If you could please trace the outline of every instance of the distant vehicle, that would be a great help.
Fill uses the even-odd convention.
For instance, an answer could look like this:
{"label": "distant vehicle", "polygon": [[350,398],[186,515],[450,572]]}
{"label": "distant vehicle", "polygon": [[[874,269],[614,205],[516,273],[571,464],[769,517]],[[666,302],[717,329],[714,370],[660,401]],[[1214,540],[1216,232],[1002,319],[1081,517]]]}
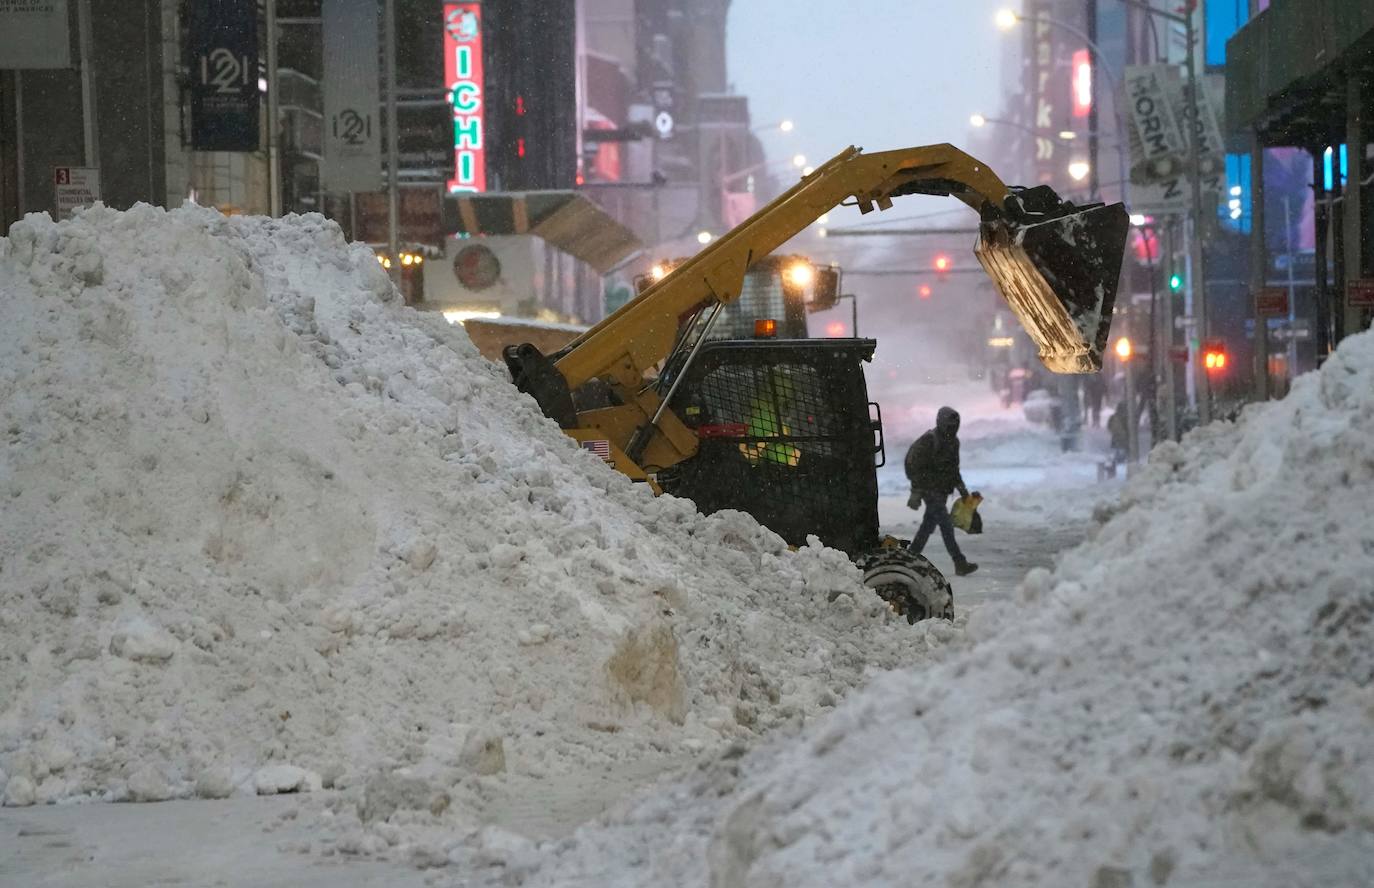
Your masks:
{"label": "distant vehicle", "polygon": [[1022,405],[1025,418],[1030,422],[1056,428],[1056,414],[1062,407],[1060,398],[1043,389],[1035,389],[1026,395]]}

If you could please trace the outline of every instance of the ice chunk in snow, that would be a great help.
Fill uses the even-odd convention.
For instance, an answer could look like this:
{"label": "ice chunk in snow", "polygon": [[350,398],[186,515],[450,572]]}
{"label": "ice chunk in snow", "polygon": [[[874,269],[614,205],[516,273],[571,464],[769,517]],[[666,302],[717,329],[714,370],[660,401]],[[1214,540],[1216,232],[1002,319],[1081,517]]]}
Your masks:
{"label": "ice chunk in snow", "polygon": [[162,628],[154,625],[145,618],[137,617],[120,623],[111,635],[110,652],[118,656],[131,660],[156,662],[169,660],[176,652],[179,642]]}

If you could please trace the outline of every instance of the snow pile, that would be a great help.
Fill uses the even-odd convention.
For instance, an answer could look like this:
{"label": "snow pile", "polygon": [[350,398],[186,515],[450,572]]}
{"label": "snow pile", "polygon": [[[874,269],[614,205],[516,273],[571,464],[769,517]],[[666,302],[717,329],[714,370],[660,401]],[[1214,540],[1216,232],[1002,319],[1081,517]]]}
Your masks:
{"label": "snow pile", "polygon": [[844,555],[817,547],[790,554],[780,539],[738,513],[701,518],[686,501],[653,498],[573,444],[444,318],[400,307],[374,256],[320,217],[230,218],[192,206],[169,212],[142,205],[124,213],[98,207],[62,224],[31,214],[0,241],[0,799],[14,805],[83,796],[139,800],[356,786],[401,767],[442,795],[465,775],[522,778],[684,754],[801,721],[879,668],[911,661],[926,643],[864,591]]}
{"label": "snow pile", "polygon": [[1022,583],[1019,602],[982,608],[969,619],[966,640],[944,649],[939,665],[886,675],[796,739],[775,742],[748,756],[720,756],[692,778],[584,830],[567,843],[510,860],[526,885],[715,886],[949,885],[953,886],[1374,885],[1374,333],[1348,339],[1320,372],[1300,379],[1286,401],[1247,409],[1236,425],[1219,424],[1156,450],[1146,471],[1125,490],[1122,506],[1088,542]]}

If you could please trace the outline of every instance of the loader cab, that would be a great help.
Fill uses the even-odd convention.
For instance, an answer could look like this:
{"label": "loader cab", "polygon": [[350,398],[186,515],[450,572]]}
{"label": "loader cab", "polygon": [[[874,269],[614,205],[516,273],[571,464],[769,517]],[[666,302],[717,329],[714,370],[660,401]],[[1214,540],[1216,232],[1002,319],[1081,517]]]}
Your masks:
{"label": "loader cab", "polygon": [[[760,258],[746,272],[739,298],[725,305],[710,334],[711,340],[743,340],[753,336],[755,319],[774,319],[777,323],[777,337],[784,339],[805,339],[809,337],[807,315],[834,307],[840,295],[840,269],[837,265],[816,263],[806,256],[793,254]],[[648,273],[635,278],[637,292],[642,293],[681,265],[686,259],[656,262]],[[696,321],[704,324],[704,316]]]}
{"label": "loader cab", "polygon": [[731,508],[748,513],[793,546],[806,545],[809,534],[856,557],[879,543],[876,468],[883,463],[881,416],[868,396],[862,365],[872,358],[876,342],[870,339],[760,340],[708,341],[689,368],[669,406],[700,439],[697,455],[656,476],[663,491],[692,499],[704,514]]}

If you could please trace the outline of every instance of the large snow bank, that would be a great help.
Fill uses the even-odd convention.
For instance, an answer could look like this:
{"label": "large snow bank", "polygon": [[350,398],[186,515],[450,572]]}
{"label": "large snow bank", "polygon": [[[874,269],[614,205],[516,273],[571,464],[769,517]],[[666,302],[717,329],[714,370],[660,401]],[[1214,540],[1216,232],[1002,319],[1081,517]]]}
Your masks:
{"label": "large snow bank", "polygon": [[736,512],[703,519],[686,501],[652,497],[576,447],[442,318],[401,307],[373,255],[320,217],[230,218],[192,206],[169,212],[141,205],[125,213],[98,207],[62,224],[31,214],[0,241],[0,785],[0,797],[13,805],[83,796],[131,800],[363,784],[375,770],[406,767],[412,774],[540,774],[685,753],[800,720],[860,681],[868,669],[908,661],[924,647],[918,633],[890,620],[841,553],[814,547],[792,555],[777,537]]}
{"label": "large snow bank", "polygon": [[581,831],[573,841],[510,862],[526,868],[520,884],[626,886],[1005,886],[1374,885],[1374,345],[1374,333],[1348,339],[1320,372],[1301,378],[1286,401],[1247,409],[1237,425],[1219,424],[1159,449],[1093,539],[1023,582],[1019,602],[984,607],[970,618],[966,640],[948,648],[939,665],[885,676],[796,739],[772,744],[747,757],[721,757],[691,779]]}

